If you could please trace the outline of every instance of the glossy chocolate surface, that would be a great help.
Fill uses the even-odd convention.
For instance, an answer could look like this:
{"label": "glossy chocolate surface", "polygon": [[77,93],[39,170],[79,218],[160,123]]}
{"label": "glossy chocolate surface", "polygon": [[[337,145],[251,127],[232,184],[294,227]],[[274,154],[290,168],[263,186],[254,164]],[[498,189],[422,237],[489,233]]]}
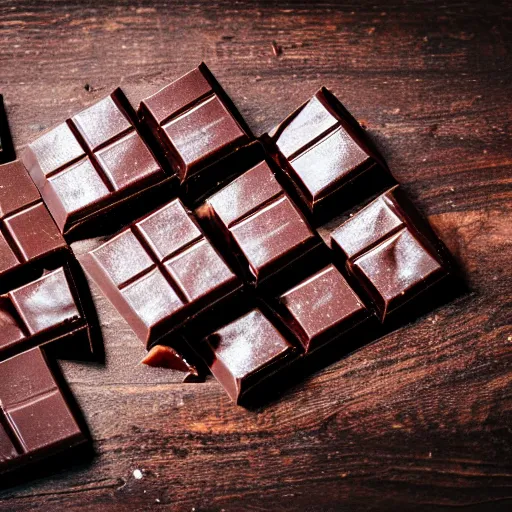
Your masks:
{"label": "glossy chocolate surface", "polygon": [[353,128],[353,119],[332,94],[323,87],[307,102],[294,112],[270,133],[267,137],[275,151],[274,156],[295,184],[300,195],[309,209],[313,213],[324,199],[349,183],[356,177],[376,164],[367,147],[363,144],[361,135],[362,129]]}
{"label": "glossy chocolate surface", "polygon": [[259,309],[255,309],[222,328],[207,338],[205,361],[214,376],[224,388],[234,402],[238,402],[249,389],[279,370],[291,359],[295,352],[294,348]]}
{"label": "glossy chocolate surface", "polygon": [[236,179],[208,199],[198,210],[198,214],[212,225],[217,232],[231,248],[257,284],[304,256],[307,252],[318,245],[318,240],[301,213],[291,201],[277,181],[267,163],[263,161]]}
{"label": "glossy chocolate surface", "polygon": [[442,244],[433,234],[428,226],[408,201],[403,193],[398,187],[394,187],[354,215],[331,233],[332,248],[345,259],[347,268],[359,281],[372,300],[382,321],[393,311],[449,273],[448,263],[443,256]]}
{"label": "glossy chocolate surface", "polygon": [[200,66],[162,89],[152,96],[142,101],[139,110],[139,115],[165,149],[167,156],[183,182],[199,172],[209,164],[248,143],[252,138],[252,134],[228,97],[203,62]]}
{"label": "glossy chocolate surface", "polygon": [[[279,306],[278,312],[289,329],[302,344],[306,353],[311,351],[342,333],[353,327],[368,316],[368,312],[365,306],[338,270],[332,264],[324,268],[282,295],[278,298]],[[343,342],[342,337],[339,342]]]}
{"label": "glossy chocolate surface", "polygon": [[0,95],[0,165],[15,160],[15,152],[9,127],[9,125],[5,109],[2,95]]}
{"label": "glossy chocolate surface", "polygon": [[0,362],[0,473],[10,470],[20,465],[37,460],[83,443],[86,439],[62,394],[41,350],[36,348]]}
{"label": "glossy chocolate surface", "polygon": [[38,191],[20,160],[0,166],[0,281],[4,281],[17,270],[25,269],[29,266],[35,266],[36,262],[46,259],[57,253],[67,251],[67,245],[51,216],[42,201]]}
{"label": "glossy chocolate surface", "polygon": [[139,134],[134,121],[134,116],[122,91],[117,88],[112,94],[43,135],[29,145],[22,158],[60,230],[65,234],[78,225],[106,210],[112,209],[152,186],[163,182],[168,178]]}
{"label": "glossy chocolate surface", "polygon": [[209,242],[180,200],[176,199],[135,223],[96,249],[87,253],[81,262],[89,274],[148,348],[159,338],[193,317],[200,321],[198,315],[205,307],[209,308],[216,302],[225,300],[241,287],[241,283]]}
{"label": "glossy chocolate surface", "polygon": [[[1,328],[0,345],[0,358],[25,350],[28,346],[41,345],[52,342],[71,344],[75,336],[81,335],[89,337],[88,325],[81,306],[77,299],[77,292],[69,270],[61,267],[44,275],[40,278],[0,296],[0,324]],[[73,353],[72,346],[68,352]]]}

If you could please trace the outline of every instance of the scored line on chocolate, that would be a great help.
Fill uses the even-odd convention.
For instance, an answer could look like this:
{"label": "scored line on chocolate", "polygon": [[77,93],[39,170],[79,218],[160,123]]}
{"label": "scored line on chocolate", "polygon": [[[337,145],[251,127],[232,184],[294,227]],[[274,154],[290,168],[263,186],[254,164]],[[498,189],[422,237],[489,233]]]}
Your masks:
{"label": "scored line on chocolate", "polygon": [[158,124],[163,127],[163,126],[175,121],[189,114],[196,109],[203,106],[215,97],[216,93],[211,88],[211,90],[196,98],[187,104],[183,107],[175,111],[170,114]]}
{"label": "scored line on chocolate", "polygon": [[161,273],[170,286],[177,295],[183,304],[187,304],[189,301],[180,287],[165,268],[165,263],[174,257],[188,250],[205,239],[202,235],[175,250],[161,260],[160,259],[137,226],[133,225],[130,230],[142,247],[146,253],[152,260],[153,264],[148,267],[137,274],[131,277],[117,287],[119,290],[123,290],[146,275],[155,270],[155,268],[159,269]]}
{"label": "scored line on chocolate", "polygon": [[3,429],[16,451],[18,455],[22,455],[27,452],[26,446],[23,443],[20,436],[17,434],[17,430],[13,426],[0,400],[0,429]]}
{"label": "scored line on chocolate", "polygon": [[290,155],[287,157],[288,162],[291,162],[317,145],[322,142],[334,133],[335,131],[343,129],[343,127],[340,121],[335,122],[337,123],[328,128],[323,132],[317,136],[309,140],[305,145],[301,147]]}
{"label": "scored line on chocolate", "polygon": [[248,219],[266,211],[276,204],[281,200],[286,199],[286,196],[284,190],[281,190],[269,198],[263,201],[254,207],[249,210],[239,217],[233,220],[227,224],[227,228],[230,229],[236,226],[241,224]]}

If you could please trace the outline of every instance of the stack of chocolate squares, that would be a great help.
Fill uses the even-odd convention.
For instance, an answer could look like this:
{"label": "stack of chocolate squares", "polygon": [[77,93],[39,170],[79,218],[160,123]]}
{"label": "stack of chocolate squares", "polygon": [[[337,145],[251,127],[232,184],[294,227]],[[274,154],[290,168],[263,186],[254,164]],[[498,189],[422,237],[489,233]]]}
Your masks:
{"label": "stack of chocolate squares", "polygon": [[[288,370],[299,364],[307,367],[311,355],[321,347],[349,346],[348,340],[373,340],[383,335],[397,316],[402,323],[413,318],[414,307],[436,293],[453,277],[453,268],[445,247],[403,193],[362,128],[328,89],[322,89],[271,132],[256,139],[223,89],[204,64],[141,102],[136,112],[120,89],[30,143],[22,159],[54,221],[33,188],[25,204],[39,208],[53,227],[44,231],[53,244],[73,259],[64,241],[115,233],[80,259],[82,266],[149,350],[147,362],[181,369],[196,377],[207,367],[234,401],[239,403],[263,391],[265,383],[284,381]],[[59,333],[79,332],[88,325],[75,288],[68,286],[69,293],[57,292],[44,295],[60,302],[46,315],[52,301],[22,301],[33,292],[19,288],[2,296],[9,334],[6,351],[16,344],[40,345],[56,337],[47,335],[50,319]],[[13,250],[1,260],[8,273],[42,256],[31,245],[36,245],[24,220],[17,232],[12,219],[26,211],[17,205],[10,210],[2,205],[4,245]],[[24,441],[14,433],[11,401],[2,400],[5,431],[17,454],[24,449]],[[73,272],[58,269],[39,278],[55,284],[60,275],[69,286]],[[25,286],[43,288],[42,280]],[[23,239],[28,237],[30,249],[24,249]],[[11,164],[23,175],[23,165]]]}

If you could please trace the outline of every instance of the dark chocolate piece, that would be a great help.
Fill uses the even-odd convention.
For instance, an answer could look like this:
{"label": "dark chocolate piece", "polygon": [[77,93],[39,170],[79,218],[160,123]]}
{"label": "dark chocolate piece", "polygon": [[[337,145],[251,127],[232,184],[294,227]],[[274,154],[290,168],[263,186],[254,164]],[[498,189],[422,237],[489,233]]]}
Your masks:
{"label": "dark chocolate piece", "polygon": [[315,213],[321,203],[330,196],[338,192],[360,175],[367,172],[377,165],[377,160],[382,161],[380,157],[373,154],[365,140],[362,129],[331,92],[323,87],[307,102],[300,107],[264,138],[269,142],[273,156],[292,180],[300,196],[311,212]]}
{"label": "dark chocolate piece", "polygon": [[311,250],[319,247],[319,239],[313,232],[306,220],[281,187],[267,163],[263,161],[236,179],[208,199],[197,211],[198,215],[211,224],[235,254],[248,273],[257,284],[289,267],[292,262],[296,262],[307,255]]}
{"label": "dark chocolate piece", "polygon": [[61,267],[44,275],[40,278],[0,296],[0,359],[26,349],[31,346],[58,343],[64,353],[71,354],[78,352],[78,347],[71,346],[79,338],[86,341],[90,350],[91,344],[89,326],[73,280],[70,271],[67,267]]}
{"label": "dark chocolate piece", "polygon": [[42,201],[38,191],[20,160],[16,161],[0,166],[0,281],[5,281],[13,276],[16,271],[22,270],[27,273],[29,267],[39,266],[51,259],[57,259],[55,255],[67,256],[69,252],[68,247],[51,216]]}
{"label": "dark chocolate piece", "polygon": [[0,164],[4,164],[12,161],[16,158],[8,121],[3,100],[3,97],[0,93]]}
{"label": "dark chocolate piece", "polygon": [[[324,268],[279,297],[278,302],[277,312],[288,328],[302,344],[306,353],[310,352],[357,325],[369,316],[367,309],[360,299],[341,274],[332,264]],[[340,343],[344,340],[340,339]]]}
{"label": "dark chocolate piece", "polygon": [[86,438],[64,397],[49,367],[43,354],[39,348],[34,348],[0,363],[0,473],[14,469],[20,465],[36,461],[84,443]]}
{"label": "dark chocolate piece", "polygon": [[152,96],[142,101],[139,108],[139,114],[143,122],[160,142],[165,150],[167,156],[182,182],[199,173],[213,162],[248,143],[253,137],[246,124],[227,95],[203,62],[197,68],[168,85]]}
{"label": "dark chocolate piece", "polygon": [[48,132],[29,145],[22,158],[60,230],[64,234],[103,212],[117,208],[151,188],[168,182],[172,179],[166,174],[138,133],[134,115],[122,90],[116,89],[112,94]]}
{"label": "dark chocolate piece", "polygon": [[83,265],[89,274],[149,349],[159,338],[193,317],[200,322],[200,313],[221,301],[227,301],[241,286],[241,282],[218,254],[180,201],[176,199],[135,223],[99,247],[86,254],[82,260]]}
{"label": "dark chocolate piece", "polygon": [[177,370],[186,374],[184,377],[183,382],[196,382],[202,380],[195,365],[191,364],[182,354],[171,347],[162,345],[154,345],[140,363],[153,367]]}
{"label": "dark chocolate piece", "polygon": [[354,215],[331,233],[332,248],[345,259],[347,268],[358,280],[372,300],[382,322],[393,311],[449,274],[449,264],[444,247],[398,187],[394,187]]}
{"label": "dark chocolate piece", "polygon": [[259,309],[255,309],[217,331],[206,339],[202,347],[205,363],[233,401],[238,403],[249,390],[283,368],[295,356],[296,350]]}

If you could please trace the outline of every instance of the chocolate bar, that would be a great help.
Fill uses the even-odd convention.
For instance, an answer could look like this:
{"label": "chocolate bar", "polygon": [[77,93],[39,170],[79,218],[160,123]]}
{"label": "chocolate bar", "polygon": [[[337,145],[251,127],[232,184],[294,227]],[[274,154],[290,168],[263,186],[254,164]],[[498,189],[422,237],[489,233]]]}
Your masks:
{"label": "chocolate bar", "polygon": [[395,310],[408,303],[411,299],[448,275],[450,265],[446,250],[440,241],[405,196],[399,187],[393,187],[331,232],[332,247],[345,263],[348,271],[355,277],[374,304],[382,322]]}
{"label": "chocolate bar", "polygon": [[201,63],[198,67],[165,87],[150,97],[142,101],[139,108],[139,115],[142,121],[160,142],[172,166],[176,171],[182,183],[203,172],[207,173],[220,172],[219,168],[204,171],[213,162],[242,147],[253,139],[250,130],[232,102],[204,63]]}
{"label": "chocolate bar", "polygon": [[2,95],[0,93],[0,165],[15,160],[15,152],[9,127],[8,119],[6,113]]}
{"label": "chocolate bar", "polygon": [[39,269],[46,264],[50,264],[54,266],[69,255],[68,247],[51,216],[42,201],[38,191],[20,160],[16,161],[0,166],[0,282],[3,289],[12,287],[21,270],[26,275],[31,270]]}
{"label": "chocolate bar", "polygon": [[[307,102],[300,107],[267,135],[263,136],[274,158],[291,180],[300,198],[312,214],[316,214],[328,200],[337,201],[340,192],[345,191],[347,196],[354,194],[354,188],[350,187],[360,175],[383,174],[381,178],[387,180],[391,178],[380,155],[372,147],[360,126],[330,91],[323,87]],[[365,193],[369,193],[368,189],[372,184],[373,179],[365,179]],[[340,213],[339,200],[334,206],[335,213]]]}
{"label": "chocolate bar", "polygon": [[33,281],[0,296],[0,323],[1,327],[0,348],[0,359],[13,355],[36,345],[45,345],[50,343],[59,345],[59,355],[65,354],[73,356],[80,352],[78,343],[84,341],[88,350],[92,350],[92,342],[88,323],[82,302],[78,296],[78,292],[69,267],[60,267]]}
{"label": "chocolate bar", "polygon": [[282,369],[291,362],[297,353],[295,348],[259,309],[255,309],[218,330],[205,339],[200,349],[207,365],[214,376],[224,388],[234,402],[239,403],[242,399],[252,388]]}
{"label": "chocolate bar", "polygon": [[310,227],[299,209],[294,205],[277,180],[266,161],[262,161],[206,200],[196,213],[216,232],[220,245],[224,244],[227,251],[234,253],[247,277],[258,285],[272,276],[272,280],[278,281],[277,274],[287,271],[295,272],[300,260],[311,256],[312,251],[321,247],[319,239]]}
{"label": "chocolate bar", "polygon": [[76,418],[65,399],[40,348],[33,348],[0,363],[0,474],[25,464],[33,462],[79,445],[85,442],[86,438]]}
{"label": "chocolate bar", "polygon": [[174,178],[165,172],[157,161],[153,153],[140,136],[135,115],[122,91],[117,88],[112,94],[43,135],[29,145],[22,157],[23,161],[62,233],[67,234],[102,213],[132,204],[134,199],[148,193],[158,186],[170,185]]}
{"label": "chocolate bar", "polygon": [[180,200],[176,199],[134,223],[99,247],[85,254],[81,262],[88,273],[149,349],[159,339],[192,318],[201,321],[215,304],[225,304],[241,287],[241,282],[216,251]]}
{"label": "chocolate bar", "polygon": [[338,270],[330,264],[296,286],[279,296],[274,308],[275,313],[280,316],[287,328],[302,345],[305,353],[309,353],[359,324],[369,317],[370,313],[358,296]]}

